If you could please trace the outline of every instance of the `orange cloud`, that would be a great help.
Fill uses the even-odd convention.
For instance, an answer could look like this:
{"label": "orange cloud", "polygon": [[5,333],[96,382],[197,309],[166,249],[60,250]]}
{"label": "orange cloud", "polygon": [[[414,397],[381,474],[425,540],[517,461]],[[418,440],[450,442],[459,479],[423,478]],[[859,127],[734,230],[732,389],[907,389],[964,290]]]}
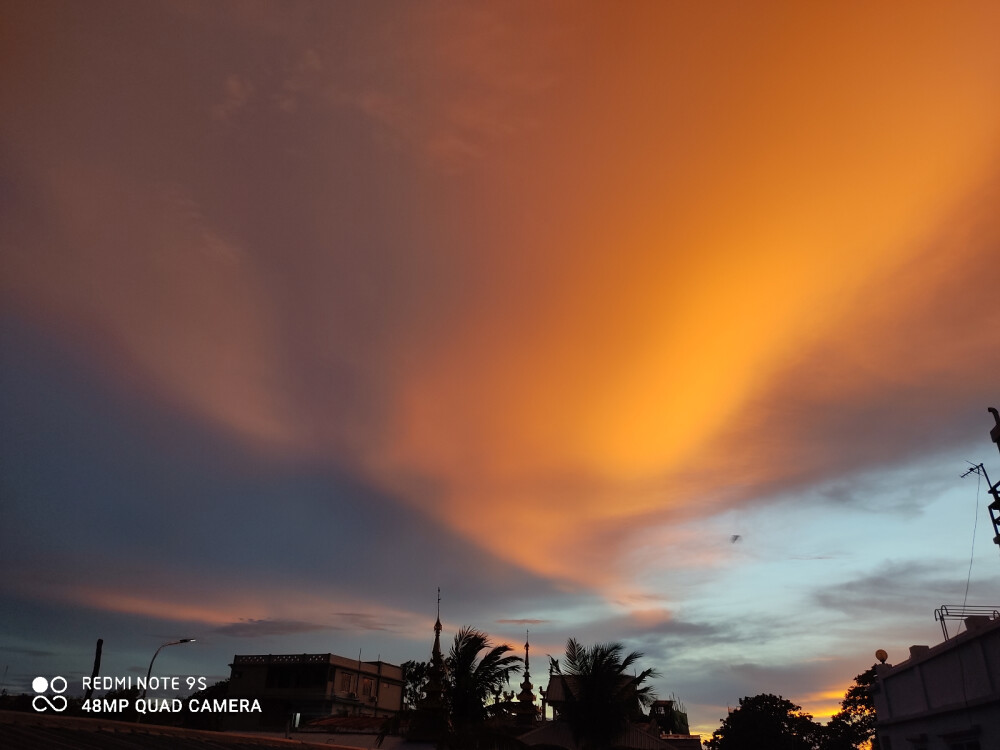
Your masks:
{"label": "orange cloud", "polygon": [[[259,173],[240,171],[239,159],[218,163],[275,189],[245,190],[239,180],[191,172],[200,201],[132,176],[125,151],[117,168],[53,159],[36,181],[52,202],[61,256],[42,240],[13,252],[5,287],[23,308],[90,325],[127,362],[101,365],[138,374],[146,388],[271,455],[335,463],[363,473],[481,546],[542,575],[624,596],[620,558],[632,533],[671,518],[697,516],[762,486],[789,481],[789,450],[815,475],[828,459],[801,441],[810,421],[786,406],[827,404],[862,411],[903,384],[917,391],[968,378],[983,383],[968,341],[985,342],[982,334],[951,342],[960,314],[941,320],[941,280],[981,253],[924,255],[929,243],[953,237],[950,225],[995,168],[1000,132],[996,4],[982,3],[950,12],[947,26],[931,11],[777,6],[772,13],[649,5],[607,19],[603,5],[583,6],[568,24],[556,11],[534,10],[528,44],[501,10],[418,11],[387,32],[342,80],[333,47],[310,46],[309,76],[296,85],[294,115],[310,101],[320,126],[278,131],[284,150]],[[278,101],[283,83],[241,79],[229,94],[246,128],[257,102]],[[333,135],[357,127],[344,108],[384,136],[364,140],[360,157]],[[927,344],[924,352],[899,344],[915,334]],[[268,120],[246,135],[269,141]],[[711,465],[725,457],[727,477]],[[304,141],[312,156],[296,160]]]}
{"label": "orange cloud", "polygon": [[[741,429],[748,406],[782,396],[773,389],[803,352],[855,348],[881,359],[877,342],[895,328],[908,329],[924,295],[958,262],[954,255],[923,274],[908,268],[945,229],[995,165],[1000,109],[981,70],[999,68],[974,15],[958,21],[972,41],[966,46],[942,31],[935,19],[916,15],[898,28],[896,16],[875,11],[863,19],[798,8],[772,27],[709,26],[710,44],[680,61],[670,46],[648,43],[663,25],[613,27],[604,43],[629,45],[629,56],[594,55],[579,73],[589,88],[537,118],[550,124],[551,139],[496,168],[502,186],[485,194],[500,208],[519,190],[518,208],[550,217],[545,226],[509,210],[486,216],[483,262],[503,284],[477,291],[491,304],[471,305],[462,324],[450,328],[399,386],[393,443],[375,459],[375,476],[396,476],[401,494],[413,476],[435,477],[435,491],[417,500],[448,524],[495,552],[538,572],[611,589],[620,582],[609,563],[619,550],[599,542],[610,528],[629,529],[651,515],[700,501],[689,492],[672,494],[668,490],[703,454],[730,455],[722,437],[754,438]],[[888,318],[872,289],[901,275],[913,275],[910,298],[888,294],[899,305]],[[667,108],[653,100],[682,84],[688,88]],[[777,455],[756,467],[758,481],[773,475]],[[524,244],[508,248],[490,242],[492,230]],[[706,496],[724,481],[717,477],[698,488]],[[519,231],[498,229],[502,221],[523,222]],[[692,63],[681,76],[671,70],[681,62]],[[706,58],[725,49],[724,63]]]}

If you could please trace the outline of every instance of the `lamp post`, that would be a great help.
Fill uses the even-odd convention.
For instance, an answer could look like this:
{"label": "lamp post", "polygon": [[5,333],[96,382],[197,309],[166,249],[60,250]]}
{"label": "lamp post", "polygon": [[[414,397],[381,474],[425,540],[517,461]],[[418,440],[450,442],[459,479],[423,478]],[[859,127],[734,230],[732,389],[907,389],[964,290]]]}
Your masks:
{"label": "lamp post", "polygon": [[186,643],[195,642],[196,639],[192,638],[185,638],[176,641],[168,642],[163,644],[157,649],[152,658],[147,672],[147,676],[142,695],[141,697],[145,699],[149,681],[150,681],[152,667],[156,657],[163,648],[169,646],[182,644]]}

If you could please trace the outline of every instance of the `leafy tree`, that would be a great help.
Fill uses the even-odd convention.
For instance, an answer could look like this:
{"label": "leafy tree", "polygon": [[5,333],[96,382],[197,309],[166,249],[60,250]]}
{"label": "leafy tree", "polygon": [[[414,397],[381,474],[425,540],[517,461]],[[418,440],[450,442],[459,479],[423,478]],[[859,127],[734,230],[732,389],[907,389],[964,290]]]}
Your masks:
{"label": "leafy tree", "polygon": [[825,736],[821,746],[823,750],[857,750],[861,748],[875,747],[875,714],[874,703],[870,690],[875,683],[875,666],[856,676],[854,684],[847,690],[841,705],[841,711],[834,715],[826,728]]}
{"label": "leafy tree", "polygon": [[706,744],[707,750],[816,750],[819,745],[823,728],[812,721],[811,715],[802,712],[800,707],[781,697],[770,694],[761,694],[756,696],[741,698],[739,707],[732,711]]}
{"label": "leafy tree", "polygon": [[556,660],[552,660],[551,665],[554,672],[565,677],[566,703],[560,708],[560,716],[568,722],[576,742],[586,748],[608,748],[625,728],[629,719],[642,716],[642,708],[650,705],[655,698],[651,686],[643,683],[659,675],[651,668],[632,675],[627,673],[643,655],[637,651],[625,654],[622,643],[599,644],[586,648],[571,637],[567,642],[564,667]]}
{"label": "leafy tree", "polygon": [[404,707],[408,709],[415,709],[425,696],[424,690],[429,678],[428,671],[430,666],[428,662],[410,660],[401,664],[405,684],[404,693]]}
{"label": "leafy tree", "polygon": [[653,711],[652,715],[661,731],[673,734],[690,734],[686,707],[676,696],[672,694],[670,707],[660,706]]}
{"label": "leafy tree", "polygon": [[483,723],[486,717],[486,700],[508,682],[510,676],[520,671],[521,658],[507,654],[513,649],[506,645],[494,646],[487,634],[472,627],[466,625],[456,635],[447,660],[449,678],[446,693],[450,706],[453,725],[460,728]]}

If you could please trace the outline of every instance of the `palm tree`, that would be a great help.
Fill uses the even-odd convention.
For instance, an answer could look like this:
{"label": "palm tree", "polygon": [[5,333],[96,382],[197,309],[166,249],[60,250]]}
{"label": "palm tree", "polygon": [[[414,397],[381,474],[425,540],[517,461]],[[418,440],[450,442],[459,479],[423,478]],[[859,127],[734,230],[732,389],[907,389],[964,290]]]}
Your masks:
{"label": "palm tree", "polygon": [[[486,700],[508,682],[510,675],[519,672],[522,660],[518,656],[506,655],[513,649],[506,645],[493,646],[488,634],[466,625],[456,634],[447,662],[449,677],[448,695],[451,707],[453,724],[458,728],[482,723],[486,717]],[[484,650],[488,651],[479,659],[479,654]]]}
{"label": "palm tree", "polygon": [[607,750],[627,726],[629,719],[642,717],[642,707],[649,707],[655,698],[651,686],[642,683],[659,675],[651,668],[631,675],[627,673],[644,654],[637,652],[624,653],[624,646],[620,643],[599,644],[586,648],[571,637],[567,643],[565,658],[565,672],[557,659],[551,662],[554,673],[562,676],[565,699],[559,711],[560,717],[568,721],[576,743],[591,750]]}

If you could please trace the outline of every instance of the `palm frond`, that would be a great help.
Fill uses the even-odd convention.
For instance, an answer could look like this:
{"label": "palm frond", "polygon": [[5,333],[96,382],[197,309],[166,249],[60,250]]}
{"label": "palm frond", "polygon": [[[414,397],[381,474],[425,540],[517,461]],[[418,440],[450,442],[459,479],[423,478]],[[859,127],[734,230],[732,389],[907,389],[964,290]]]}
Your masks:
{"label": "palm frond", "polygon": [[554,672],[563,676],[563,685],[566,695],[559,712],[570,724],[575,740],[585,748],[608,748],[627,725],[630,718],[641,715],[641,707],[649,706],[655,698],[652,687],[643,683],[657,675],[654,670],[648,669],[632,674],[627,674],[642,656],[640,652],[625,653],[624,646],[616,641],[585,647],[571,637],[567,642],[564,671],[558,668],[559,664],[553,660]]}
{"label": "palm frond", "polygon": [[508,682],[510,676],[519,671],[522,659],[509,653],[513,650],[507,645],[494,646],[486,633],[466,625],[456,635],[448,657],[450,675],[449,696],[453,718],[458,725],[479,724],[486,719],[485,705],[488,698]]}

